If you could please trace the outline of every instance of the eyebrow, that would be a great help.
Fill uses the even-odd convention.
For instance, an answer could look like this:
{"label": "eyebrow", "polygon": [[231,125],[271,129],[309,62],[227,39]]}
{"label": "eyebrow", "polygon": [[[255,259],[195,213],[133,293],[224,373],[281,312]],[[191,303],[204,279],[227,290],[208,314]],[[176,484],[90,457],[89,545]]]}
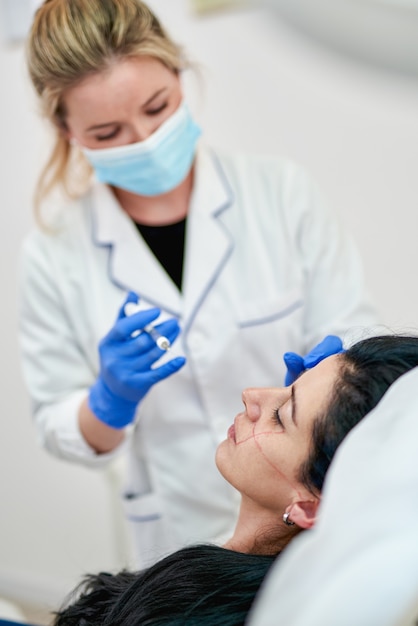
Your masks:
{"label": "eyebrow", "polygon": [[[86,129],[87,132],[104,128],[108,126],[114,125],[119,123],[115,121],[111,121],[106,123],[93,125],[91,126]],[[142,107],[146,107],[153,102],[154,98],[155,99],[165,91],[167,90],[167,87],[163,87],[155,92],[142,106]]]}
{"label": "eyebrow", "polygon": [[167,90],[167,87],[162,87],[162,88],[156,91],[142,106],[144,107],[148,106],[151,102],[165,91]]}
{"label": "eyebrow", "polygon": [[295,386],[293,385],[292,384],[291,391],[292,408],[291,413],[291,418],[296,427],[297,426],[296,413],[296,405],[295,390]]}
{"label": "eyebrow", "polygon": [[110,122],[94,125],[87,128],[86,131],[87,132],[100,129],[109,126],[117,124],[117,122],[112,122],[114,121]]}

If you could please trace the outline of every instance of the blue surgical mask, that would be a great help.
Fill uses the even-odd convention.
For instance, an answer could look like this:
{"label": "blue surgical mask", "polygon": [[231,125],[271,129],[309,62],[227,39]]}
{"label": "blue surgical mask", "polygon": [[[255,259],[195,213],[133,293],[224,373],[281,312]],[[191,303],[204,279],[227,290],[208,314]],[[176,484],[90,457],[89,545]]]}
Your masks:
{"label": "blue surgical mask", "polygon": [[191,168],[195,154],[197,140],[201,133],[201,129],[194,122],[184,101],[173,114],[151,135],[143,141],[132,144],[103,149],[89,149],[81,146],[83,152],[93,167],[98,180],[105,183],[145,196],[156,196],[170,191],[176,187],[185,179]]}

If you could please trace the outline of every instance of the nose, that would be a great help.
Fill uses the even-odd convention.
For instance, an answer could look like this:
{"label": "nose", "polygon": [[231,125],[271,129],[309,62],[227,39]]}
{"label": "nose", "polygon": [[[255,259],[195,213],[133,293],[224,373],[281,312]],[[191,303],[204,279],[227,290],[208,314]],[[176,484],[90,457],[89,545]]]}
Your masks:
{"label": "nose", "polygon": [[260,417],[261,412],[260,397],[260,388],[246,388],[242,393],[242,400],[246,409],[246,414],[249,420],[253,422],[257,422]]}
{"label": "nose", "polygon": [[156,130],[151,119],[150,121],[141,119],[131,123],[131,138],[130,143],[136,143],[144,141]]}
{"label": "nose", "polygon": [[131,135],[130,141],[129,143],[133,144],[141,142],[145,140],[149,135],[141,129],[137,129],[136,127],[132,130]]}
{"label": "nose", "polygon": [[274,388],[266,387],[264,388],[247,388],[242,393],[242,400],[246,408],[246,415],[249,420],[256,423],[263,415],[268,417],[271,415],[271,411],[286,401],[290,393],[290,388]]}

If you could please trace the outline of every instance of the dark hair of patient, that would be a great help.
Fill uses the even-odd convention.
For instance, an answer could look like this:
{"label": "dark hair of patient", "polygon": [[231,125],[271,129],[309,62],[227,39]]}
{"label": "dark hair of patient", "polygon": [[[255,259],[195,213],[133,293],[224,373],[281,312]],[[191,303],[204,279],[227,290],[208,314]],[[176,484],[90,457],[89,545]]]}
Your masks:
{"label": "dark hair of patient", "polygon": [[87,575],[74,591],[65,608],[56,614],[54,626],[146,626],[163,625],[178,626],[186,624],[190,626],[236,626],[243,625],[255,595],[267,572],[274,561],[274,557],[244,554],[212,545],[197,545],[176,551],[145,570],[138,572],[123,571],[116,574],[102,573],[95,575]]}
{"label": "dark hair of patient", "polygon": [[313,428],[310,455],[300,468],[299,480],[315,494],[321,493],[328,468],[337,449],[350,430],[358,423],[376,406],[390,386],[402,375],[418,365],[418,336],[385,335],[365,339],[355,344],[342,355],[342,369],[325,414],[316,420]]}

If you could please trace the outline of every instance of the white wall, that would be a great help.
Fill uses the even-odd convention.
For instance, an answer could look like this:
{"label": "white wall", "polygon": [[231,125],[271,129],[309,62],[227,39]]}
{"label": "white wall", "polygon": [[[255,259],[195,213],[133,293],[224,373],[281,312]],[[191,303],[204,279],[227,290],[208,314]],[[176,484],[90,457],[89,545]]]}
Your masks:
{"label": "white wall", "polygon": [[28,399],[22,382],[17,354],[16,281],[18,255],[22,238],[31,226],[31,195],[40,160],[46,154],[43,128],[35,113],[35,107],[25,74],[22,47],[0,47],[0,73],[2,85],[0,103],[0,178],[1,188],[0,239],[2,300],[1,327],[1,372],[2,378],[0,404],[0,596],[8,596],[30,602],[52,603],[62,596],[86,569],[110,566],[115,562],[115,547],[108,509],[108,495],[103,479],[91,472],[59,463],[38,448],[30,415]]}
{"label": "white wall", "polygon": [[[315,175],[330,203],[354,235],[362,252],[369,284],[381,312],[382,321],[395,329],[418,328],[418,295],[414,280],[418,264],[417,228],[418,182],[418,82],[350,62],[306,40],[262,6],[194,17],[186,0],[151,0],[151,4],[175,38],[184,43],[190,55],[203,66],[204,89],[198,98],[196,82],[186,75],[185,86],[207,140],[213,145],[288,155],[306,166]],[[32,224],[31,199],[35,178],[48,144],[25,73],[22,45],[0,46],[0,71],[2,86],[0,102],[0,169],[2,200],[0,242],[3,301],[1,355],[2,384],[0,434],[0,595],[25,596],[51,605],[86,572],[126,565],[124,546],[115,541],[109,493],[103,475],[57,461],[38,448],[31,419],[28,399],[22,382],[17,355],[16,276],[20,242]]]}

